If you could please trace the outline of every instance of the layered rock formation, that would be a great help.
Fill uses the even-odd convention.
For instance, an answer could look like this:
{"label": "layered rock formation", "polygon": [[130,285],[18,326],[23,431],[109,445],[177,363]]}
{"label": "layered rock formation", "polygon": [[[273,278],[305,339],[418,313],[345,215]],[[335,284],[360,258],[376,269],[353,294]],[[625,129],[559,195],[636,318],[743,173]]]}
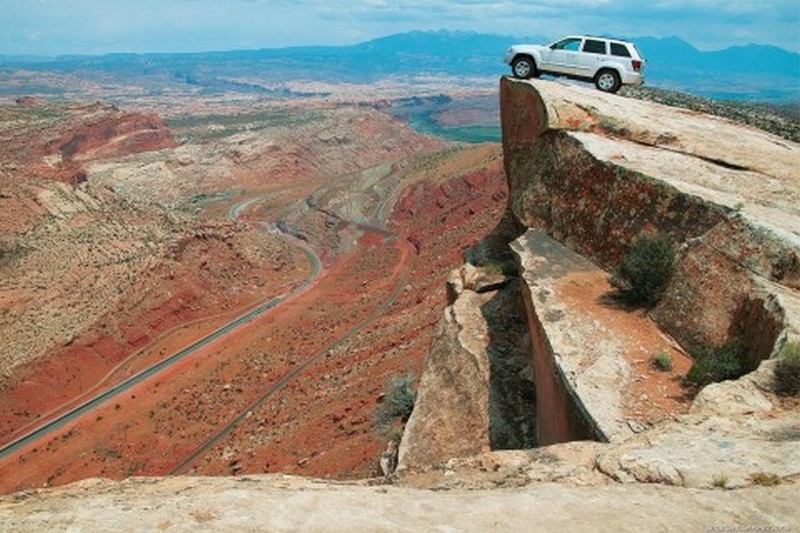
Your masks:
{"label": "layered rock formation", "polygon": [[615,98],[549,82],[533,85],[504,79],[501,90],[506,166],[511,192],[510,211],[528,227],[544,227],[556,239],[612,270],[637,237],[647,233],[667,233],[682,249],[675,277],[653,316],[665,330],[683,344],[721,345],[735,335],[747,340],[746,352],[752,354],[751,369],[771,354],[779,333],[785,329],[800,334],[794,312],[784,316],[782,310],[797,309],[797,292],[800,275],[800,177],[796,170],[800,149],[796,143],[718,118],[656,104]]}
{"label": "layered rock formation", "polygon": [[[596,531],[737,528],[787,530],[797,525],[795,502],[798,496],[800,419],[795,402],[774,395],[771,357],[782,343],[797,336],[798,223],[796,165],[800,148],[794,143],[718,119],[556,83],[502,81],[505,162],[510,188],[507,216],[487,240],[467,254],[479,265],[462,267],[449,281],[449,300],[421,382],[418,400],[401,445],[399,487],[336,485],[282,478],[132,480],[121,484],[87,482],[59,491],[31,491],[0,499],[0,521],[11,531],[64,526],[91,528],[126,522],[133,514],[146,517],[135,526],[166,529],[225,528],[415,530],[440,526],[481,532],[491,528]],[[677,272],[661,303],[650,314],[614,304],[606,278],[638,236],[666,232],[680,247]],[[722,344],[732,337],[744,337],[754,371],[739,380],[708,386],[693,400],[679,385],[691,362],[680,343]],[[648,366],[655,350],[667,350],[676,363],[672,373],[660,374]],[[518,276],[503,276],[512,272],[498,241],[513,242]],[[412,204],[406,196],[397,219],[415,220]],[[427,246],[414,227],[405,236],[419,250]]]}
{"label": "layered rock formation", "polygon": [[[535,381],[537,438],[539,446],[573,440],[594,439],[611,443],[557,445],[510,463],[522,479],[568,479],[580,483],[653,482],[700,487],[750,485],[766,472],[786,481],[800,474],[796,431],[800,413],[773,392],[771,357],[800,331],[797,285],[800,250],[800,213],[798,206],[800,147],[793,142],[717,118],[551,82],[524,82],[505,79],[500,83],[505,162],[509,185],[509,214],[520,229],[506,232],[518,264]],[[471,392],[489,380],[479,372],[467,382],[450,379],[454,369],[464,367],[463,354],[470,353],[474,369],[486,367],[489,356],[478,341],[493,335],[485,322],[458,318],[475,316],[479,303],[470,291],[462,291],[445,313],[439,346],[450,346],[450,360],[434,348],[420,395],[401,447],[400,470],[407,479],[438,479],[441,484],[469,469],[470,459],[441,461],[446,452],[463,458],[486,444],[488,402],[481,402],[478,416],[468,417],[467,409],[476,395]],[[607,278],[638,237],[664,232],[678,245],[677,270],[659,305],[648,313],[618,304]],[[693,391],[680,383],[693,362],[685,350],[697,345],[719,346],[734,338],[742,340],[751,374],[741,379],[708,386],[692,401]],[[675,368],[667,373],[655,371],[649,362],[656,353],[670,354]],[[493,451],[479,468],[502,472],[509,458]],[[428,446],[440,451],[427,466],[414,451]],[[457,422],[432,424],[453,417]],[[464,429],[460,435],[448,428]]]}

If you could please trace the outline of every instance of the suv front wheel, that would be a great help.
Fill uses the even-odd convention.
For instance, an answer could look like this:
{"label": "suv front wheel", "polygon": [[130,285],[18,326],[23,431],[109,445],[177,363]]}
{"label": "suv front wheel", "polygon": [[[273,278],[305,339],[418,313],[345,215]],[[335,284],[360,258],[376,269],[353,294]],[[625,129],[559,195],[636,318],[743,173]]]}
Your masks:
{"label": "suv front wheel", "polygon": [[515,77],[522,79],[529,79],[538,76],[536,65],[533,59],[527,56],[521,56],[514,59],[512,63],[512,72]]}
{"label": "suv front wheel", "polygon": [[604,69],[599,71],[595,77],[595,87],[601,91],[612,93],[616,93],[621,87],[621,80],[619,75],[616,71],[609,69]]}

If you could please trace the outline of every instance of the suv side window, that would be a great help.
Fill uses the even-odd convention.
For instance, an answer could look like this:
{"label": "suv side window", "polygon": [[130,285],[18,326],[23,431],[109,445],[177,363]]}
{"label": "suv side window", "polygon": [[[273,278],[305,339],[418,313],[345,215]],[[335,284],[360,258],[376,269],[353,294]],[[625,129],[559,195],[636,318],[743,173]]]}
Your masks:
{"label": "suv side window", "polygon": [[586,39],[583,48],[583,52],[589,53],[600,54],[606,54],[606,45],[605,41],[596,40],[590,39]]}
{"label": "suv side window", "polygon": [[611,42],[610,45],[611,50],[611,54],[615,56],[626,57],[632,57],[629,51],[625,45],[619,43],[615,43]]}
{"label": "suv side window", "polygon": [[581,39],[579,38],[568,38],[560,41],[551,45],[551,49],[556,50],[560,50],[579,51],[580,47]]}

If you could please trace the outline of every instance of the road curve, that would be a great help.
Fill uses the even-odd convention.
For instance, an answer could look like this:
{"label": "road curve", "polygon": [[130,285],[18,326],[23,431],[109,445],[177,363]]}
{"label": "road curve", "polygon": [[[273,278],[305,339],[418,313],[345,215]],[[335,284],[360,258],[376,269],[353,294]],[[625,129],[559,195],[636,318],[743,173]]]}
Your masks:
{"label": "road curve", "polygon": [[[237,416],[217,432],[168,473],[174,475],[185,474],[194,462],[225,438],[242,422],[246,419],[251,412],[262,405],[273,396],[279,392],[294,379],[332,350],[349,340],[387,310],[397,299],[407,284],[410,268],[407,268],[398,281],[395,288],[386,300],[372,312],[337,338],[292,369],[273,385],[268,388],[262,395],[239,412]],[[398,239],[396,235],[376,226],[348,221],[364,230],[375,232],[388,239],[394,240],[401,246],[412,246],[405,241]],[[413,253],[408,249],[404,252],[413,258]]]}
{"label": "road curve", "polygon": [[[322,268],[320,259],[308,244],[288,234],[283,234],[285,238],[300,248],[311,263],[312,271],[305,281],[290,291],[261,304],[167,358],[130,377],[12,441],[0,447],[0,461],[21,449],[114,398],[141,382],[156,375],[210,343],[228,334],[290,298],[308,289],[320,274]],[[231,207],[229,213],[232,218],[237,217],[242,210],[262,197],[257,197],[240,202]]]}

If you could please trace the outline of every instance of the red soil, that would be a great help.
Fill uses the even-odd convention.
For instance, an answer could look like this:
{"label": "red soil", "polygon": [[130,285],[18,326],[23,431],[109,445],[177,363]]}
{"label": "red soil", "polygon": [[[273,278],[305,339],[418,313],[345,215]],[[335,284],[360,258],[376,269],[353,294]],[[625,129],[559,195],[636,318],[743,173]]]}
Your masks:
{"label": "red soil", "polygon": [[[267,280],[259,290],[234,294],[227,292],[213,292],[214,287],[202,279],[202,270],[194,270],[190,260],[176,280],[165,275],[158,285],[159,294],[152,306],[146,298],[108,316],[102,326],[87,333],[55,353],[15,369],[13,376],[1,384],[0,393],[4,408],[0,415],[0,444],[8,442],[44,420],[86,400],[104,388],[117,383],[220,327],[256,304],[287,291],[307,274],[307,268],[285,269],[282,276]],[[253,274],[252,269],[243,269],[242,278]],[[212,309],[230,310],[210,315]],[[218,260],[226,261],[222,253],[217,253]],[[141,287],[152,285],[141,279]],[[170,298],[163,298],[162,294],[172,294]],[[157,278],[162,277],[157,273],[150,273]]]}
{"label": "red soil", "polygon": [[[676,342],[661,332],[644,310],[631,310],[609,303],[609,296],[615,292],[604,271],[573,273],[561,279],[555,286],[560,300],[564,302],[569,313],[577,313],[592,319],[617,335],[627,337],[622,339],[628,348],[621,354],[630,366],[631,379],[621,392],[623,415],[646,425],[650,425],[688,411],[695,391],[686,387],[684,378],[694,361]],[[663,352],[671,358],[674,367],[669,371],[659,371],[652,365],[652,357]]]}
{"label": "red soil", "polygon": [[[352,252],[339,258],[309,291],[285,303],[171,368],[168,372],[141,383],[127,393],[0,463],[0,491],[7,492],[33,487],[65,483],[91,476],[165,475],[288,374],[313,357],[320,358],[248,415],[234,431],[190,466],[200,473],[292,472],[318,476],[362,477],[374,474],[382,442],[371,426],[377,399],[391,377],[412,370],[418,377],[445,300],[444,282],[450,270],[462,262],[463,250],[490,231],[505,210],[505,184],[498,147],[476,149],[483,169],[470,175],[466,169],[475,168],[474,153],[436,175],[453,177],[438,185],[428,182],[407,192],[395,216],[398,239],[374,232],[365,232]],[[212,323],[202,323],[148,345],[139,363],[176,351],[201,330],[211,329]],[[105,339],[75,349],[74,358],[104,361]],[[139,342],[138,328],[163,322],[155,317],[150,321],[134,322],[124,335],[129,342]],[[97,376],[117,362],[111,357]],[[174,313],[176,323],[185,316]]]}

